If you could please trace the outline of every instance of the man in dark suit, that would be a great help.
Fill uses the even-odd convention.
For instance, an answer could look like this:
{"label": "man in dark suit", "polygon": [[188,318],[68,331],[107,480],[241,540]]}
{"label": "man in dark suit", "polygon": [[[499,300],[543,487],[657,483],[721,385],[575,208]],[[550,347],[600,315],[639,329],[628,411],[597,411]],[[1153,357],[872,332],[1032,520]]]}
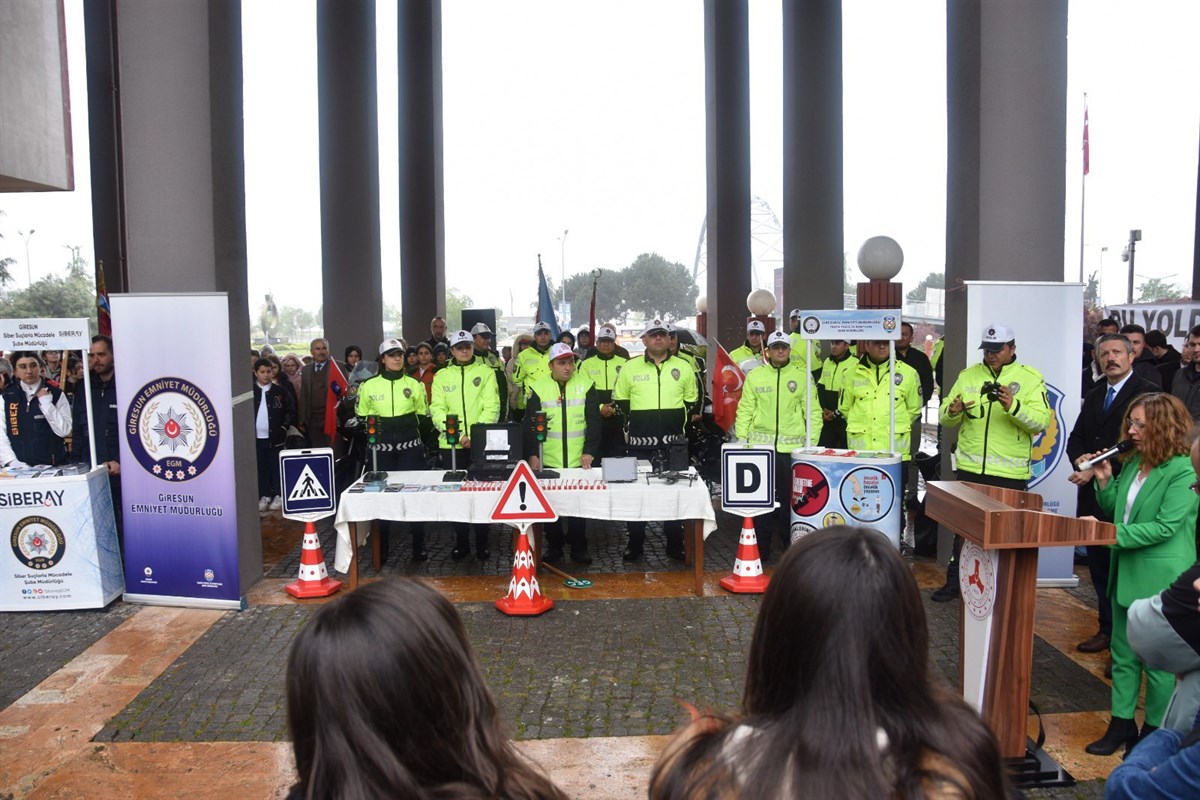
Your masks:
{"label": "man in dark suit", "polygon": [[298,425],[307,435],[312,447],[330,447],[330,436],[325,433],[326,400],[328,393],[328,379],[329,347],[327,339],[319,338],[310,342],[310,352],[314,361],[302,368],[299,404],[296,416]]}
{"label": "man in dark suit", "polygon": [[[1119,441],[1124,412],[1131,401],[1140,394],[1158,391],[1158,386],[1132,372],[1134,349],[1128,338],[1120,334],[1104,334],[1096,341],[1096,357],[1105,377],[1086,396],[1079,416],[1067,440],[1066,452],[1073,465],[1082,455],[1107,449]],[[1099,629],[1097,634],[1076,646],[1080,652],[1100,652],[1108,648],[1112,627],[1112,612],[1107,592],[1110,555],[1108,546],[1089,546],[1087,550],[1089,570],[1099,603]],[[1096,501],[1092,480],[1093,469],[1072,472],[1068,479],[1078,486],[1077,516],[1091,516],[1110,521],[1101,511]],[[1120,463],[1113,461],[1114,474],[1119,473]]]}

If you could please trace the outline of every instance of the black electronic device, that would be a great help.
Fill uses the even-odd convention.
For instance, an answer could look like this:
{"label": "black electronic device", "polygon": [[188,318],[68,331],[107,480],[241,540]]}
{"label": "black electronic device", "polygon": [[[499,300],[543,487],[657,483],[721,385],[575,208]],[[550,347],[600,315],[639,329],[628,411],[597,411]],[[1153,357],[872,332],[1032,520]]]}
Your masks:
{"label": "black electronic device", "polygon": [[522,433],[520,424],[512,423],[472,424],[470,433],[471,449],[471,458],[468,472],[471,478],[477,480],[501,480],[507,477],[523,458]]}

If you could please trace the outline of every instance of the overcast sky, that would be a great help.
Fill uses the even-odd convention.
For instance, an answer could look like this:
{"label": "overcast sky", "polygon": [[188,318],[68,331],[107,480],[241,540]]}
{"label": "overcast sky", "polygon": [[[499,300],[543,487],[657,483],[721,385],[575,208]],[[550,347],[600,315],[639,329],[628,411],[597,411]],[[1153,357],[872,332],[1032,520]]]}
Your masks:
{"label": "overcast sky", "polygon": [[[509,2],[450,0],[443,3],[445,211],[447,284],[482,304],[526,314],[535,297],[537,253],[553,280],[582,271],[622,268],[648,250],[692,267],[705,210],[703,45],[703,6],[698,0]],[[1190,0],[1149,0],[1136,4],[1092,0],[1071,4],[1067,119],[1064,275],[1077,280],[1079,265],[1080,143],[1085,90],[1091,112],[1091,171],[1087,187],[1087,273],[1104,266],[1105,300],[1123,301],[1126,272],[1119,255],[1131,228],[1144,230],[1137,258],[1138,275],[1189,284],[1193,250],[1200,105],[1200,51],[1192,41],[1200,23],[1200,5]],[[898,239],[907,257],[901,279],[910,285],[944,266],[945,174],[945,1],[845,0],[845,246],[851,261],[864,238],[883,233]],[[310,0],[244,0],[247,204],[251,299],[273,291],[279,304],[312,307],[320,269],[314,3]],[[0,196],[0,257],[13,256],[17,286],[25,285],[28,262],[35,279],[67,263],[71,244],[92,262],[81,0],[66,0],[76,167],[76,192]],[[752,191],[782,217],[780,0],[751,0]],[[378,3],[382,244],[385,298],[399,306],[396,150],[395,8]],[[773,257],[757,244],[764,280]],[[28,261],[20,231],[30,231]]]}

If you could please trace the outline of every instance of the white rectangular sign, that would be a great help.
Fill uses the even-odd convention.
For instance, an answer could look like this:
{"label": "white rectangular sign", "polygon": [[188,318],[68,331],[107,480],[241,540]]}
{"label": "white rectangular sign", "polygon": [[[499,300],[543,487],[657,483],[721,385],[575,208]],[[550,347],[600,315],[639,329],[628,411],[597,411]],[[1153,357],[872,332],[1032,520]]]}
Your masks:
{"label": "white rectangular sign", "polygon": [[858,309],[854,310],[801,310],[799,333],[803,339],[826,340],[834,339],[855,340],[898,340],[900,336],[901,309]]}
{"label": "white rectangular sign", "polygon": [[775,505],[774,493],[775,487],[775,451],[763,448],[748,448],[738,445],[726,445],[722,452],[722,505],[724,510],[739,513],[745,509],[773,509]]}
{"label": "white rectangular sign", "polygon": [[1120,324],[1139,324],[1147,331],[1158,329],[1164,333],[1169,343],[1182,352],[1186,339],[1188,330],[1200,324],[1200,303],[1189,302],[1177,303],[1152,303],[1121,305],[1110,305],[1106,307],[1106,316],[1119,320]]}
{"label": "white rectangular sign", "polygon": [[33,351],[50,350],[88,350],[90,346],[90,336],[87,318],[68,318],[66,319],[0,319],[0,350],[9,351],[29,350]]}

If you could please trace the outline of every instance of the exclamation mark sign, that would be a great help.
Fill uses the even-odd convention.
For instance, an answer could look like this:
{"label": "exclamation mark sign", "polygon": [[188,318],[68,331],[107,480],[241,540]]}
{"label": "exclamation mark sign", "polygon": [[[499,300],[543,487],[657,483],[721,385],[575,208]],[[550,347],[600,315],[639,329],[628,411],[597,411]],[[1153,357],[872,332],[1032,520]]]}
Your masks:
{"label": "exclamation mark sign", "polygon": [[520,482],[517,487],[521,499],[520,510],[525,511],[527,508],[525,501],[527,486],[524,482]]}

